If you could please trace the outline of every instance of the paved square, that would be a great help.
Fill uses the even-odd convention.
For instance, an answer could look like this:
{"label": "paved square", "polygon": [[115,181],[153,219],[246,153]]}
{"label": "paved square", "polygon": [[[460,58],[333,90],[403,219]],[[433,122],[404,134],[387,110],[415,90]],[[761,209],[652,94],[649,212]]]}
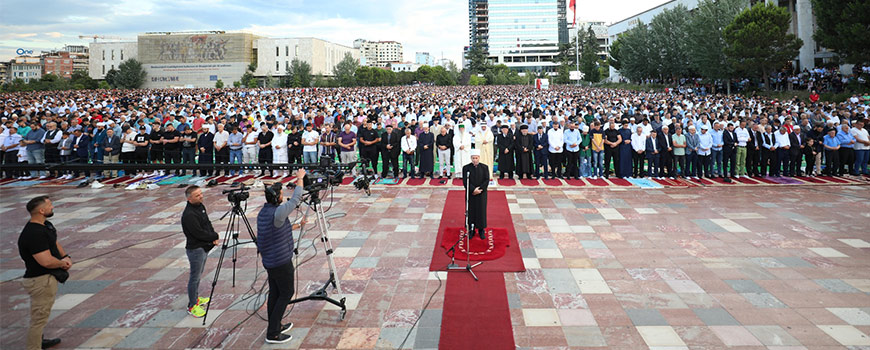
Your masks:
{"label": "paved square", "polygon": [[[870,345],[870,218],[870,186],[790,187],[787,197],[780,187],[707,187],[645,190],[541,185],[536,187],[492,188],[506,191],[526,272],[505,273],[506,291],[517,348],[712,349],[862,349]],[[189,348],[264,349],[265,321],[248,314],[264,300],[250,297],[263,285],[264,273],[253,245],[239,246],[234,288],[230,256],[225,259],[206,326],[185,313],[188,267],[179,220],[184,203],[183,190],[166,186],[152,192],[111,189],[0,187],[0,236],[6,244],[0,250],[1,349],[21,349],[29,318],[29,300],[18,279],[24,271],[14,244],[26,220],[23,204],[35,194],[50,194],[55,200],[55,217],[61,243],[75,260],[70,281],[60,287],[45,336],[64,339],[59,348],[178,349]],[[336,307],[317,301],[298,303],[284,320],[294,322],[293,340],[279,348],[395,349],[438,349],[447,273],[428,272],[447,187],[374,186],[371,198],[349,186],[339,186],[330,214],[347,214],[330,220],[329,236],[336,250],[334,256],[349,310],[341,322]],[[301,240],[297,295],[309,295],[328,278],[326,259],[315,233],[306,233]],[[205,190],[206,205],[216,228],[223,237],[227,222],[217,220],[229,207],[220,187]],[[209,255],[199,294],[209,293],[221,249]],[[248,204],[248,216],[253,220],[264,199],[254,191]]]}

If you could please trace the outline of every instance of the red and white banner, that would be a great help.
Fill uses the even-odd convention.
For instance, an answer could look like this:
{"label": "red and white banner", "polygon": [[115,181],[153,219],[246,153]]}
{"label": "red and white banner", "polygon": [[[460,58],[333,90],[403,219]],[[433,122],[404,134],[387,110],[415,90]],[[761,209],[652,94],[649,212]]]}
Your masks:
{"label": "red and white banner", "polygon": [[574,26],[576,25],[577,12],[576,9],[576,1],[578,0],[570,0],[569,3],[567,10],[568,14],[567,13],[568,17],[572,20],[571,25]]}

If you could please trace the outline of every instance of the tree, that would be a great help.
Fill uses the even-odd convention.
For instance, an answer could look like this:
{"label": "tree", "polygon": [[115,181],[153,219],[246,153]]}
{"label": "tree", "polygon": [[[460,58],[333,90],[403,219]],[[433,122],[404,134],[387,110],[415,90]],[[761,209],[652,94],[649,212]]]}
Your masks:
{"label": "tree", "polygon": [[576,69],[575,45],[573,44],[577,40],[572,40],[568,43],[559,44],[559,53],[554,58],[554,62],[560,64],[557,68],[557,75],[554,80],[554,83],[559,84],[566,84],[570,83],[570,74],[569,72]]}
{"label": "tree", "polygon": [[689,57],[687,44],[689,19],[691,15],[687,8],[683,5],[679,5],[673,8],[664,10],[653,18],[650,24],[649,36],[649,44],[652,51],[653,65],[656,75],[661,78],[677,78],[689,75]]}
{"label": "tree", "polygon": [[598,54],[599,47],[595,33],[590,26],[584,33],[584,31],[578,32],[578,35],[583,35],[579,38],[582,39],[581,44],[580,70],[584,75],[583,80],[593,83],[597,83],[600,79],[600,74],[598,62],[599,59]]}
{"label": "tree", "polygon": [[116,87],[127,89],[136,89],[140,87],[144,84],[147,74],[139,61],[135,59],[128,59],[119,65],[117,76],[113,78],[113,82]]}
{"label": "tree", "polygon": [[[724,36],[724,28],[730,24],[741,10],[748,5],[748,0],[702,0],[688,22],[691,29],[688,33],[688,49],[691,68],[703,78],[714,80],[729,79],[735,76],[734,68],[729,62],[728,57],[725,52],[726,42]],[[730,84],[726,84],[730,93]]]}
{"label": "tree", "polygon": [[73,72],[70,79],[70,83],[74,88],[79,89],[98,89],[98,82],[90,77],[85,71],[78,70]]}
{"label": "tree", "polygon": [[219,78],[215,84],[215,88],[220,89],[224,87],[224,84],[222,80],[220,79]]}
{"label": "tree", "polygon": [[649,30],[647,26],[642,23],[638,23],[635,27],[625,32],[621,37],[620,57],[621,73],[630,80],[636,82],[640,82],[644,79],[654,76],[655,72],[652,61],[653,59],[653,53],[651,49]]}
{"label": "tree", "polygon": [[354,75],[356,82],[358,86],[373,86],[372,81],[373,74],[372,73],[372,67],[361,66],[357,68],[357,69]]}
{"label": "tree", "polygon": [[286,76],[290,85],[284,87],[311,87],[313,78],[311,72],[312,70],[310,64],[295,57],[291,62],[289,67],[288,67]]}
{"label": "tree", "polygon": [[117,86],[115,82],[116,78],[117,77],[119,73],[116,69],[112,68],[105,74],[104,81],[112,88],[116,88]]}
{"label": "tree", "polygon": [[612,42],[609,51],[608,63],[610,67],[612,67],[617,70],[621,69],[620,59],[621,55],[621,43],[620,39],[622,36],[621,34],[616,40]]}
{"label": "tree", "polygon": [[112,88],[108,82],[104,81],[100,81],[98,84],[98,88],[103,90],[107,90],[112,89]]}
{"label": "tree", "polygon": [[842,57],[846,62],[856,64],[870,62],[870,11],[870,1],[864,0],[812,0],[813,6],[813,13],[816,19],[816,29],[813,38],[822,46],[832,50]]}
{"label": "tree", "polygon": [[472,74],[482,73],[491,67],[488,58],[488,54],[486,50],[484,42],[479,38],[474,44],[473,43],[465,56],[469,63],[469,67],[468,67]]}
{"label": "tree", "polygon": [[766,3],[759,3],[743,11],[725,29],[723,34],[726,42],[725,53],[738,69],[750,75],[758,77],[759,73],[764,81],[765,87],[769,89],[769,75],[774,71],[788,62],[796,56],[803,42],[794,35],[787,33],[790,22],[790,15],[787,9]]}
{"label": "tree", "polygon": [[337,82],[339,86],[355,86],[354,75],[359,65],[358,61],[352,57],[351,53],[346,53],[342,60],[333,68],[333,73]]}
{"label": "tree", "polygon": [[256,63],[252,62],[247,68],[245,73],[242,76],[239,82],[239,86],[236,86],[234,81],[234,86],[239,87],[257,88],[257,83],[256,79],[253,74],[257,67]]}

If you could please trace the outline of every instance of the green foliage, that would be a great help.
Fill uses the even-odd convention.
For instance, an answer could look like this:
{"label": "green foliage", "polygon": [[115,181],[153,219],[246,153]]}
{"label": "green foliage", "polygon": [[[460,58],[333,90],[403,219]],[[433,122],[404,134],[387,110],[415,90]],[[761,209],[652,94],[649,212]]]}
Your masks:
{"label": "green foliage", "polygon": [[726,43],[723,31],[748,4],[748,0],[702,0],[689,21],[690,30],[688,32],[688,50],[690,58],[691,68],[703,78],[714,80],[731,78],[735,76],[735,69],[730,63],[725,52]]}
{"label": "green foliage", "polygon": [[242,86],[240,81],[234,81],[233,83],[233,87],[238,88]]}
{"label": "green foliage", "polygon": [[304,61],[294,58],[291,62],[282,83],[282,87],[311,87],[313,78],[310,64]]}
{"label": "green foliage", "polygon": [[482,73],[492,67],[488,59],[488,54],[486,50],[485,45],[481,39],[472,44],[465,57],[469,62],[469,66],[468,68],[472,74],[477,73]]}
{"label": "green foliage", "polygon": [[124,89],[138,89],[144,84],[147,74],[139,61],[135,59],[128,59],[120,64],[118,68],[117,75],[113,77],[112,81],[109,83],[116,87]]}
{"label": "green foliage", "polygon": [[114,88],[118,87],[114,80],[118,77],[119,71],[113,68],[114,69],[111,69],[105,74],[104,81],[113,88]]}
{"label": "green foliage", "polygon": [[559,44],[559,53],[554,58],[554,62],[559,63],[557,70],[558,75],[554,79],[554,84],[566,84],[570,83],[570,71],[575,70],[576,68],[575,44],[576,40],[572,40],[568,43]]}
{"label": "green foliage", "polygon": [[648,27],[641,22],[634,27],[625,32],[619,39],[621,43],[620,51],[620,62],[622,75],[633,81],[638,81],[655,76],[656,71],[654,67],[652,46]]}
{"label": "green foliage", "polygon": [[337,84],[341,86],[352,86],[356,85],[354,74],[359,66],[358,61],[353,58],[350,53],[346,53],[342,60],[334,67],[333,72]]}
{"label": "green foliage", "polygon": [[246,72],[245,72],[236,86],[237,81],[232,84],[236,87],[243,87],[254,88],[258,86],[257,81],[253,74],[257,67],[256,63],[251,63],[247,68]]}
{"label": "green foliage", "polygon": [[599,59],[598,54],[599,46],[594,32],[590,26],[587,31],[578,33],[578,35],[583,35],[579,38],[582,39],[580,45],[581,54],[580,59],[580,70],[584,75],[583,80],[592,83],[597,83],[600,79],[601,76],[598,63]]}
{"label": "green foliage", "polygon": [[846,62],[855,64],[870,62],[870,1],[864,0],[813,0],[813,10],[816,20],[816,30],[814,37],[818,44],[839,54]]}
{"label": "green foliage", "polygon": [[794,35],[787,33],[791,17],[787,9],[766,3],[759,3],[754,6],[743,11],[724,30],[724,37],[726,42],[725,53],[737,69],[751,77],[760,77],[764,79],[765,86],[769,88],[769,74],[786,64],[797,55],[803,42]]}
{"label": "green foliage", "polygon": [[78,90],[85,89],[94,89],[98,88],[98,82],[90,77],[85,71],[75,71],[71,74],[70,83],[74,88]]}
{"label": "green foliage", "polygon": [[220,79],[219,78],[215,84],[215,88],[220,89],[224,87],[224,84],[222,80]]}
{"label": "green foliage", "polygon": [[689,55],[687,42],[688,38],[690,13],[686,7],[681,4],[673,8],[665,10],[653,18],[650,24],[650,41],[653,57],[658,57],[653,62],[656,76],[677,78],[689,75]]}
{"label": "green foliage", "polygon": [[475,74],[471,74],[473,75],[470,75],[468,81],[468,85],[475,86],[482,85],[486,85],[487,82],[485,77],[479,77]]}
{"label": "green foliage", "polygon": [[509,69],[505,64],[500,64],[492,67],[484,72],[484,77],[489,85],[510,85],[525,84],[529,81],[526,78],[519,76],[517,72]]}
{"label": "green foliage", "polygon": [[622,36],[621,34],[617,39],[611,43],[609,51],[608,64],[612,67],[617,70],[621,70],[620,56],[621,58],[621,46],[622,44],[620,39]]}
{"label": "green foliage", "polygon": [[104,81],[100,81],[98,84],[98,88],[103,90],[107,90],[112,88],[108,82]]}

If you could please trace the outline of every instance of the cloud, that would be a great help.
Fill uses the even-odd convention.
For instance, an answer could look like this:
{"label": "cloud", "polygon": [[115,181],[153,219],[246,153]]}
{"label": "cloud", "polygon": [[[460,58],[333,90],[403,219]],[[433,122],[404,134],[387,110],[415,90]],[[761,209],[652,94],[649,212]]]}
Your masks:
{"label": "cloud", "polygon": [[65,35],[59,32],[49,32],[43,34],[49,37],[56,38],[60,38],[64,36]]}

